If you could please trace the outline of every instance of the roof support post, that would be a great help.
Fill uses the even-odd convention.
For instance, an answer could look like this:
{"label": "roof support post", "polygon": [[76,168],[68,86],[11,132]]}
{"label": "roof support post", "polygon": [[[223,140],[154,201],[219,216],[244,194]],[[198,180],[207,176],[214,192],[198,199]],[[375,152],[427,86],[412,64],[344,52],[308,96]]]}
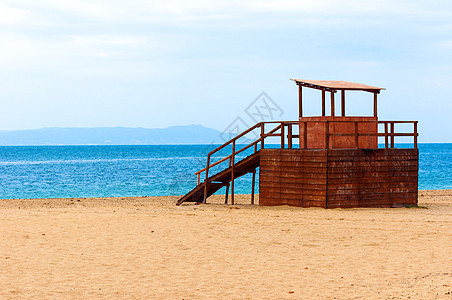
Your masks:
{"label": "roof support post", "polygon": [[341,90],[341,116],[343,116],[344,118],[345,114],[345,90]]}
{"label": "roof support post", "polygon": [[298,85],[299,87],[299,118],[301,118],[303,114],[302,113],[302,85]]}
{"label": "roof support post", "polygon": [[322,90],[322,116],[325,116],[325,90]]}
{"label": "roof support post", "polygon": [[377,117],[377,94],[375,91],[374,96],[374,117]]}
{"label": "roof support post", "polygon": [[335,108],[334,104],[335,105],[334,93],[332,90],[331,95],[331,116],[335,116]]}

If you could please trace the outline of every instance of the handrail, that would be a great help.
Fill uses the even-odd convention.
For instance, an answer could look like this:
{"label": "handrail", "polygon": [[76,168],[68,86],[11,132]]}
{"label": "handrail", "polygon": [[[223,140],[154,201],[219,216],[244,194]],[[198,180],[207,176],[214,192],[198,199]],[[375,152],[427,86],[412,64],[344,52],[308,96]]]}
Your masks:
{"label": "handrail", "polygon": [[[234,178],[235,156],[240,153],[254,146],[254,152],[255,154],[258,150],[257,144],[261,143],[260,149],[263,149],[265,144],[264,142],[265,138],[272,136],[281,136],[281,144],[284,148],[284,126],[292,126],[299,123],[295,121],[273,121],[269,122],[260,122],[251,127],[208,153],[206,167],[196,172],[198,185],[200,184],[200,176],[202,172],[205,172],[204,201],[206,201],[207,195],[209,173],[209,169],[229,159],[231,170],[231,202],[234,203]],[[261,128],[260,137],[256,140],[236,151],[236,141],[254,130],[260,128]],[[223,158],[211,164],[211,156],[232,143],[232,153]],[[265,130],[265,124],[279,124],[266,133]],[[290,135],[290,140],[293,138]],[[279,130],[279,133],[275,133]]]}
{"label": "handrail", "polygon": [[[261,127],[263,123],[264,124],[282,124],[289,125],[298,124],[298,121],[269,121],[265,122],[261,122],[257,123],[253,126],[236,136],[215,149],[208,153],[210,155],[216,152],[217,152],[233,142],[235,140],[237,140],[255,129]],[[274,132],[269,132],[268,134],[275,132],[273,131]]]}
{"label": "handrail", "polygon": [[[235,153],[236,155],[259,143],[260,141],[261,140],[257,140],[252,143],[246,146],[238,151],[235,151]],[[216,162],[210,165],[210,169],[211,168],[223,162],[232,157],[232,153],[231,155],[227,156],[219,161]],[[207,167],[206,167],[194,173],[196,175],[200,173],[201,173],[207,169]]]}
{"label": "handrail", "polygon": [[[273,121],[269,122],[262,122],[258,123],[226,142],[222,145],[213,150],[208,153],[208,157],[215,153],[224,148],[235,141],[257,128],[261,127],[263,123],[269,124],[273,124],[282,123],[285,125],[289,125],[298,124],[298,122],[294,121]],[[235,154],[238,154],[253,146],[258,144],[261,140],[260,138],[249,144],[243,148],[235,152]],[[264,138],[270,136],[279,136],[282,134],[277,134],[273,135],[277,130],[281,128],[281,124],[269,132],[263,135]],[[225,161],[229,158],[231,158],[232,154],[227,156],[220,160],[210,165],[210,167],[216,166],[220,163]],[[206,171],[207,167],[206,167],[194,173],[196,175],[205,171]]]}
{"label": "handrail", "polygon": [[[257,140],[248,145],[238,151],[235,152],[236,155],[246,150],[252,146],[257,145],[260,141],[261,140]],[[211,168],[223,162],[232,157],[232,153],[231,155],[227,156],[219,161],[216,162],[210,165]],[[203,172],[208,168],[206,167],[194,173],[196,175],[197,175]]]}
{"label": "handrail", "polygon": [[[216,162],[210,165],[210,169],[211,168],[223,162],[232,157],[232,155],[228,155],[230,156],[227,156],[219,161]],[[207,167],[204,168],[194,173],[196,175],[197,175],[207,170]]]}
{"label": "handrail", "polygon": [[253,130],[259,127],[260,127],[262,122],[256,124],[250,128],[238,135],[226,142],[224,144],[208,153],[208,155],[210,155],[216,152],[217,152],[233,142],[247,134]]}

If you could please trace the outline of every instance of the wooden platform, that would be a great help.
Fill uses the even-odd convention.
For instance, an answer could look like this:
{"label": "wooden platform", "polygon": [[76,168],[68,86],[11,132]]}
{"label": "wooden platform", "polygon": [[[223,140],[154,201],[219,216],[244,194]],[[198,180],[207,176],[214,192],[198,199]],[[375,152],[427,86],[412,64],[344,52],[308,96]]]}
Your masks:
{"label": "wooden platform", "polygon": [[306,207],[342,208],[351,207],[390,207],[406,205],[417,205],[418,181],[418,149],[333,149],[325,150],[279,149],[262,149],[260,156],[260,174],[259,178],[260,200],[260,205],[288,205]]}

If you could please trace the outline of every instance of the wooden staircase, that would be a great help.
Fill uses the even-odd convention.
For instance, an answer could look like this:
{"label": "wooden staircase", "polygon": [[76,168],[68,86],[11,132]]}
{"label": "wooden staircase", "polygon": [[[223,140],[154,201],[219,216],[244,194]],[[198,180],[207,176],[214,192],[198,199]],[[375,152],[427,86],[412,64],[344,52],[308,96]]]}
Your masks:
{"label": "wooden staircase", "polygon": [[260,159],[260,151],[258,151],[234,164],[234,167],[231,166],[216,174],[209,177],[206,181],[199,184],[192,190],[178,200],[177,205],[179,205],[185,202],[193,202],[200,203],[204,202],[204,198],[206,182],[208,182],[207,186],[206,197],[207,198],[214,194],[218,190],[225,186],[229,186],[232,178],[232,171],[234,168],[234,179],[238,178],[246,174],[254,172],[259,165]]}

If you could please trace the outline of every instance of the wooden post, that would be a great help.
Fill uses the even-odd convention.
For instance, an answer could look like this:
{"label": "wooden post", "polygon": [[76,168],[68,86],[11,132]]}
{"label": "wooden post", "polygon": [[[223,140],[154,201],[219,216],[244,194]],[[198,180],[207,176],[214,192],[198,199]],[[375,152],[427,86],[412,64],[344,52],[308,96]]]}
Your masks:
{"label": "wooden post", "polygon": [[345,90],[341,90],[341,116],[343,116],[344,118],[345,114]]}
{"label": "wooden post", "polygon": [[384,123],[385,137],[385,147],[387,150],[388,146],[388,123],[386,122]]}
{"label": "wooden post", "polygon": [[298,126],[299,124],[299,132],[298,136],[299,144],[299,148],[301,149],[303,148],[302,139],[302,135],[303,131],[302,127],[304,122],[303,123],[300,119]]}
{"label": "wooden post", "polygon": [[303,137],[303,149],[307,149],[307,122],[305,121],[302,123],[304,124]]}
{"label": "wooden post", "polygon": [[231,204],[234,205],[234,177],[235,159],[235,144],[236,140],[233,140],[232,147],[232,157],[231,174]]}
{"label": "wooden post", "polygon": [[328,151],[329,147],[329,121],[327,121],[325,122],[326,126],[325,130],[326,134],[326,148]]}
{"label": "wooden post", "polygon": [[418,145],[417,146],[418,142],[418,138],[417,127],[417,122],[414,122],[414,148],[417,149]]}
{"label": "wooden post", "polygon": [[359,135],[358,126],[358,122],[355,122],[355,145],[358,150],[359,148],[359,138],[358,133]]}
{"label": "wooden post", "polygon": [[377,93],[374,93],[374,117],[377,117]]}
{"label": "wooden post", "polygon": [[225,204],[227,204],[228,200],[228,196],[229,188],[230,184],[228,183],[226,186],[225,200]]}
{"label": "wooden post", "polygon": [[394,134],[395,128],[393,127],[395,127],[394,123],[392,123],[390,124],[391,132],[391,146],[389,147],[394,148]]}
{"label": "wooden post", "polygon": [[197,185],[201,184],[200,183],[200,173],[198,173],[197,176]]}
{"label": "wooden post", "polygon": [[255,186],[255,182],[256,168],[252,173],[252,185],[251,200],[251,204],[254,204],[254,200]]}
{"label": "wooden post", "polygon": [[264,149],[264,144],[265,134],[264,123],[261,123],[261,149]]}
{"label": "wooden post", "polygon": [[325,116],[325,105],[326,107],[325,102],[325,90],[322,90],[322,116]]}
{"label": "wooden post", "polygon": [[281,134],[281,149],[284,149],[285,147],[285,140],[284,136],[285,132],[284,127],[285,129],[285,124],[281,122],[281,126],[280,130]]}
{"label": "wooden post", "polygon": [[288,124],[288,148],[291,149],[292,149],[292,124]]}
{"label": "wooden post", "polygon": [[207,160],[206,173],[206,177],[204,187],[204,196],[203,203],[206,203],[207,195],[208,176],[209,169],[210,163],[210,155],[208,155]]}
{"label": "wooden post", "polygon": [[335,116],[335,108],[334,93],[335,92],[331,91],[331,116]]}
{"label": "wooden post", "polygon": [[299,117],[301,118],[303,114],[302,113],[302,85],[298,85],[299,87]]}

